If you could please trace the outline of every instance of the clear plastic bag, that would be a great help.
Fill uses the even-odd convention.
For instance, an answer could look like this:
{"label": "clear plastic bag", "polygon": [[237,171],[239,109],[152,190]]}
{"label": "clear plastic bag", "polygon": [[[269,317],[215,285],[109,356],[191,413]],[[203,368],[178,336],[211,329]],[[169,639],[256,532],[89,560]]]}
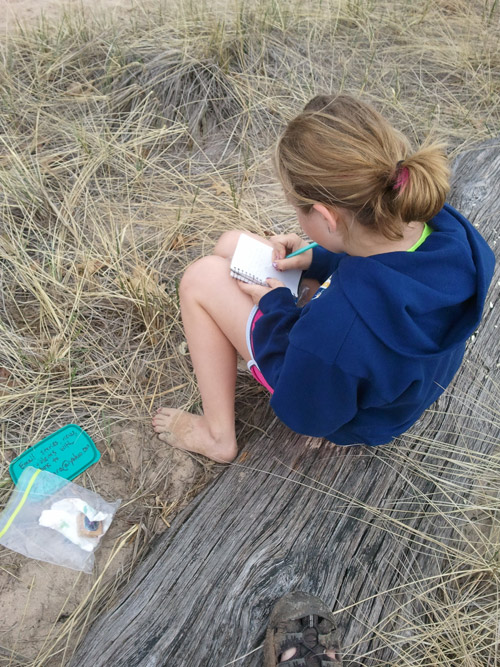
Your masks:
{"label": "clear plastic bag", "polygon": [[5,509],[0,515],[0,544],[25,556],[88,573],[92,571],[94,560],[94,551],[97,547],[101,538],[106,532],[121,501],[108,503],[97,494],[52,473],[28,467],[23,472]]}

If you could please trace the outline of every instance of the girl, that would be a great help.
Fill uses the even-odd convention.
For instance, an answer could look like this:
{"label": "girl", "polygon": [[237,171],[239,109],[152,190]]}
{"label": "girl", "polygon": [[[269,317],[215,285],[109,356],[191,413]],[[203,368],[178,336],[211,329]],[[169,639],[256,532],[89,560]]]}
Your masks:
{"label": "girl", "polygon": [[412,154],[408,141],[370,106],[348,95],[315,97],[286,128],[276,147],[275,166],[286,196],[295,209],[302,231],[320,246],[288,259],[287,255],[308,244],[295,234],[271,237],[275,267],[282,271],[299,267],[303,272],[303,282],[315,296],[300,309],[289,290],[276,280],[268,280],[268,286],[249,285],[230,278],[229,265],[240,231],[224,233],[212,254],[189,266],[180,285],[181,313],[203,404],[203,416],[192,415],[176,409],[160,408],[152,422],[159,437],[174,446],[203,454],[219,462],[230,462],[237,455],[234,408],[237,352],[246,360],[254,377],[270,390],[272,407],[279,418],[297,433],[323,437],[339,445],[386,443],[407,430],[450,383],[463,358],[465,342],[479,323],[494,264],[493,253],[472,225],[444,201],[449,188],[449,168],[441,145],[427,144]]}

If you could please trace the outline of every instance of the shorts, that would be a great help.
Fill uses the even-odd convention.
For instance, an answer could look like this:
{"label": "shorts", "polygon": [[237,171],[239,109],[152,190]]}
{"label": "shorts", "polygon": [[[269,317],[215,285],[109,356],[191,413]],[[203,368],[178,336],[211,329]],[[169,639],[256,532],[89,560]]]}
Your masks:
{"label": "shorts", "polygon": [[256,322],[263,314],[257,306],[254,306],[249,316],[246,331],[246,338],[248,350],[250,354],[250,360],[247,365],[254,378],[272,394],[274,393],[274,389],[267,382],[258,366],[258,365],[254,358],[253,337],[253,332]]}

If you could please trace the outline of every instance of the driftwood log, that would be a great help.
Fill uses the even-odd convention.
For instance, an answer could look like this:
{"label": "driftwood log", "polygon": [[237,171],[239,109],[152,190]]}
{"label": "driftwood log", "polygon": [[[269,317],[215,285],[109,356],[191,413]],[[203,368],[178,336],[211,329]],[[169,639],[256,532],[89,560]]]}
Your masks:
{"label": "driftwood log", "polygon": [[[412,613],[415,590],[411,573],[420,573],[424,579],[440,573],[457,543],[457,513],[447,509],[452,501],[464,508],[475,492],[470,463],[473,458],[489,453],[499,440],[498,424],[487,417],[487,405],[492,405],[490,381],[498,383],[498,326],[500,319],[497,270],[479,332],[469,341],[466,359],[450,388],[397,443],[379,448],[343,448],[292,433],[266,412],[266,430],[246,447],[235,464],[227,467],[175,520],[170,529],[153,546],[112,609],[102,614],[85,637],[71,663],[76,667],[120,666],[217,667],[232,664],[256,667],[262,664],[261,646],[270,609],[277,598],[289,590],[302,589],[320,595],[338,614],[346,665],[381,665],[396,659],[398,648],[380,643],[379,632],[396,628],[402,613]],[[455,161],[451,202],[479,227],[491,246],[498,251],[500,208],[500,140],[490,140],[464,153]]]}

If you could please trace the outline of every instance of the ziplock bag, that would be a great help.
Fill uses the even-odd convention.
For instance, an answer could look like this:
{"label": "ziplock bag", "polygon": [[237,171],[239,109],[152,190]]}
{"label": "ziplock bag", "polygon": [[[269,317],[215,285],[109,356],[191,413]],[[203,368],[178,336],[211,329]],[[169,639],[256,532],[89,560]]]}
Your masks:
{"label": "ziplock bag", "polygon": [[112,519],[121,501],[107,502],[97,494],[52,473],[28,466],[21,475],[13,493],[0,517],[0,544],[12,550],[28,557],[85,572],[91,573],[94,561],[94,551],[111,524]]}

